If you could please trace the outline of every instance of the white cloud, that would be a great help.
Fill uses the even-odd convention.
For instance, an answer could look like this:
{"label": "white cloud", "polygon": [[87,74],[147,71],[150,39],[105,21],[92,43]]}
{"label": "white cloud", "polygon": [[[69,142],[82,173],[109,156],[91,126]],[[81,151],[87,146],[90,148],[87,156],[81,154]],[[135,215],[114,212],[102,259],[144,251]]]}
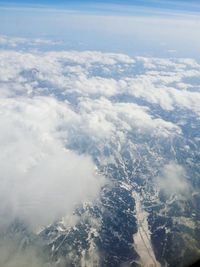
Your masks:
{"label": "white cloud", "polygon": [[165,193],[170,194],[180,194],[178,193],[184,194],[188,193],[190,187],[187,181],[187,175],[186,171],[183,166],[180,165],[174,162],[169,162],[171,163],[166,164],[162,170],[160,176],[156,178],[156,183],[162,191],[163,190]]}
{"label": "white cloud", "polygon": [[[169,139],[182,134],[181,128],[174,123],[152,112],[149,104],[155,104],[165,111],[172,112],[177,108],[193,112],[199,117],[200,93],[193,83],[184,81],[189,77],[199,77],[200,67],[195,61],[180,59],[175,60],[167,59],[132,58],[126,55],[95,52],[58,52],[38,53],[7,51],[0,51],[0,147],[2,152],[0,158],[0,198],[1,202],[0,209],[1,217],[5,219],[4,223],[17,216],[29,223],[33,228],[50,223],[54,219],[66,215],[71,214],[76,204],[96,198],[105,179],[95,174],[95,166],[89,155],[79,155],[71,150],[73,146],[79,147],[86,146],[86,151],[90,152],[87,146],[102,146],[107,142],[115,140],[122,140],[126,142],[128,135],[156,138]],[[168,185],[169,190],[184,191],[186,187],[184,170],[179,165],[169,164],[164,169],[159,184],[160,188],[164,188]],[[130,104],[123,100],[123,95],[128,96]],[[172,176],[174,185],[170,188],[172,180]]]}
{"label": "white cloud", "polygon": [[158,104],[163,110],[174,110],[176,107],[193,111],[199,116],[200,112],[199,106],[200,98],[199,86],[192,83],[200,76],[200,66],[194,60],[182,59],[173,60],[169,59],[131,58],[125,55],[119,54],[106,54],[98,52],[60,52],[38,53],[27,53],[5,52],[0,52],[1,66],[0,74],[1,84],[1,95],[25,94],[23,95],[44,94],[51,95],[53,90],[60,94],[64,97],[69,94],[76,94],[89,97],[96,96],[100,97],[103,96],[107,98],[119,94],[128,94],[153,104]]}
{"label": "white cloud", "polygon": [[[126,79],[128,90],[127,88],[128,93],[138,98],[144,99],[146,101],[153,104],[157,104],[165,110],[173,110],[176,108],[187,109],[195,112],[199,117],[200,113],[199,103],[200,101],[200,93],[198,87],[193,86],[189,83],[185,83],[185,79],[194,78],[194,77],[198,78],[200,74],[200,65],[195,61],[191,59],[178,59],[174,60],[166,59],[162,59],[138,58],[138,62],[143,65],[143,73],[133,78]],[[190,89],[194,89],[191,91]]]}
{"label": "white cloud", "polygon": [[24,248],[22,252],[19,248],[20,244],[19,245],[19,240],[13,240],[5,239],[0,241],[0,266],[7,267],[28,267],[26,266],[33,267],[63,267],[67,265],[63,265],[65,264],[61,262],[58,264],[54,263],[50,263],[46,261],[46,258],[43,252],[39,251],[39,248],[33,247]]}
{"label": "white cloud", "polygon": [[0,46],[7,46],[11,48],[16,48],[18,47],[27,45],[28,46],[33,46],[50,45],[59,45],[63,42],[57,41],[51,41],[53,40],[39,38],[35,39],[31,39],[19,37],[10,37],[2,35],[0,35]]}
{"label": "white cloud", "polygon": [[167,122],[161,119],[157,119],[152,116],[148,113],[149,109],[145,107],[138,105],[134,103],[114,103],[104,98],[97,100],[87,100],[81,103],[79,108],[81,108],[80,113],[85,117],[84,121],[89,124],[86,128],[91,132],[90,126],[91,127],[96,130],[97,133],[105,132],[105,136],[109,136],[109,133],[115,135],[121,131],[122,133],[129,132],[137,132],[141,134],[152,134],[152,136],[158,135],[159,136],[166,136],[176,134],[180,134],[181,132],[180,128],[170,122]]}
{"label": "white cloud", "polygon": [[103,177],[96,174],[96,169],[94,164],[89,156],[79,155],[72,151],[65,148],[59,137],[59,130],[65,123],[66,116],[70,116],[70,110],[55,100],[50,98],[39,98],[30,100],[24,99],[4,99],[0,104],[0,122],[1,126],[0,137],[0,146],[1,150],[0,163],[0,202],[1,226],[7,225],[14,218],[20,218],[26,222],[34,228],[48,224],[59,218],[68,214],[72,214],[74,208],[84,201],[90,201],[97,197],[100,189],[104,182]]}

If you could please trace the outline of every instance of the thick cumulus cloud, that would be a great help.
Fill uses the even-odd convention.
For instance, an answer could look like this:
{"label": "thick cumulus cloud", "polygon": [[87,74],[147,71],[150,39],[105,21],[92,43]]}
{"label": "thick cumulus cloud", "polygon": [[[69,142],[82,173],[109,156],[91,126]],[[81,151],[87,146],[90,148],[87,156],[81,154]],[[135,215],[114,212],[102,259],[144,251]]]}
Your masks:
{"label": "thick cumulus cloud", "polygon": [[[95,165],[89,155],[79,153],[88,151],[84,146],[103,144],[117,138],[121,141],[125,140],[128,135],[146,136],[153,138],[169,139],[182,134],[182,130],[178,124],[152,111],[152,105],[162,111],[169,112],[179,109],[199,116],[200,89],[198,83],[200,67],[195,61],[182,59],[173,60],[165,59],[134,58],[121,54],[108,54],[97,52],[28,52],[0,51],[0,145],[1,149],[0,164],[0,214],[2,218],[1,227],[5,226],[15,218],[19,218],[35,229],[40,226],[45,225],[65,215],[71,214],[76,206],[83,202],[92,200],[97,196],[104,182],[104,178],[96,173]],[[176,174],[173,179],[176,183],[176,190],[183,189],[184,183],[180,180],[183,173],[181,168],[170,164],[164,169],[163,178],[160,183],[160,189],[164,188],[166,183],[171,183],[172,172]]]}
{"label": "thick cumulus cloud", "polygon": [[0,122],[1,126],[0,137],[1,154],[0,159],[0,201],[1,227],[6,225],[14,219],[19,218],[35,229],[38,227],[46,225],[63,216],[68,214],[72,214],[74,208],[83,201],[90,201],[97,196],[103,181],[101,176],[96,174],[95,166],[90,157],[83,155],[79,155],[72,151],[65,148],[64,142],[59,135],[59,130],[65,122],[67,116],[70,116],[70,112],[67,107],[50,98],[23,99],[3,99],[0,104]]}

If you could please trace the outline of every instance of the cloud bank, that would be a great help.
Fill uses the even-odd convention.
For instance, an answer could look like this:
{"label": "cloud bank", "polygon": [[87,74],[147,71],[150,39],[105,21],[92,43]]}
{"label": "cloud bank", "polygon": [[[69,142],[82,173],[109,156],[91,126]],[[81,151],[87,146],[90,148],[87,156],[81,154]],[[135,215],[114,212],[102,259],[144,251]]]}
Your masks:
{"label": "cloud bank", "polygon": [[35,48],[33,47],[49,46],[47,45],[52,46],[60,45],[63,43],[60,41],[54,41],[47,39],[42,38],[32,39],[25,38],[19,37],[9,37],[5,35],[1,35],[0,38],[0,47],[3,48],[8,48],[15,49],[25,47],[30,47]]}
{"label": "cloud bank", "polygon": [[65,147],[58,136],[58,128],[64,124],[65,113],[68,114],[67,108],[53,99],[47,98],[38,98],[34,99],[4,99],[0,104],[0,122],[1,126],[0,139],[1,152],[0,161],[0,173],[1,181],[0,197],[1,201],[0,212],[2,218],[1,223],[6,225],[15,218],[19,218],[34,227],[44,226],[65,215],[72,214],[74,208],[83,201],[89,201],[98,195],[101,185],[103,185],[103,178],[96,174],[96,167],[89,156],[79,155]]}
{"label": "cloud bank", "polygon": [[[187,170],[177,161],[174,146],[184,144],[185,152],[189,147],[184,140],[188,122],[191,118],[194,131],[198,130],[197,122],[200,118],[200,89],[199,85],[200,65],[192,59],[166,59],[137,57],[133,58],[123,54],[105,53],[88,51],[84,52],[71,51],[67,52],[26,52],[6,51],[0,50],[0,146],[1,150],[0,161],[0,215],[2,219],[0,225],[0,230],[5,229],[15,218],[24,222],[34,231],[55,221],[64,216],[70,216],[76,207],[86,202],[96,201],[101,193],[101,188],[107,182],[104,176],[99,174],[98,163],[107,164],[109,160],[113,163],[115,159],[114,150],[120,162],[123,153],[124,159],[118,164],[125,169],[126,157],[123,150],[130,152],[131,164],[136,165],[138,159],[138,170],[133,168],[133,179],[138,175],[140,180],[153,179],[150,175],[157,177],[156,186],[159,190],[164,190],[168,195],[188,192]],[[140,165],[140,161],[144,161],[144,174]],[[162,170],[159,176],[157,172],[158,168]],[[6,250],[10,251],[9,244]],[[127,175],[126,170],[122,174]]]}

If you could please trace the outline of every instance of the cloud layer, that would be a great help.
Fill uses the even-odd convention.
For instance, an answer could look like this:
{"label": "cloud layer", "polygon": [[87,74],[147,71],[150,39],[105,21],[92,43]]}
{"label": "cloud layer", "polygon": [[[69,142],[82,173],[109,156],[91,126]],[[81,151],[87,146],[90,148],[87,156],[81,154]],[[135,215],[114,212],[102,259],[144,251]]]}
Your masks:
{"label": "cloud layer", "polygon": [[[93,154],[96,148],[104,150],[103,146],[111,142],[126,143],[127,138],[131,136],[136,139],[140,138],[169,140],[182,135],[183,120],[174,121],[163,115],[163,111],[167,114],[181,110],[184,114],[189,112],[199,119],[200,113],[200,89],[199,85],[200,65],[192,59],[167,59],[131,57],[121,54],[93,52],[28,52],[0,51],[0,122],[1,126],[0,137],[1,154],[0,159],[0,214],[3,219],[2,227],[17,216],[34,228],[50,223],[58,218],[71,213],[75,207],[84,201],[89,201],[97,197],[101,187],[105,181],[103,177],[96,174],[96,167],[89,154]],[[172,178],[176,185],[173,189],[182,190],[184,185],[181,181],[182,168],[174,165],[167,165],[164,171],[165,180],[160,183],[160,188],[165,187],[165,182],[170,183],[172,170],[178,174]]]}
{"label": "cloud layer", "polygon": [[59,129],[64,123],[65,114],[68,114],[68,109],[54,100],[49,98],[36,98],[31,100],[25,99],[5,99],[0,104],[0,121],[1,125],[0,142],[1,147],[0,166],[1,187],[0,192],[0,197],[1,201],[0,212],[2,218],[1,226],[4,220],[5,226],[15,218],[21,219],[33,227],[44,226],[65,215],[72,214],[74,208],[83,201],[89,201],[93,199],[97,196],[104,179],[96,173],[95,166],[89,156],[79,155],[72,151],[65,148],[59,137]]}

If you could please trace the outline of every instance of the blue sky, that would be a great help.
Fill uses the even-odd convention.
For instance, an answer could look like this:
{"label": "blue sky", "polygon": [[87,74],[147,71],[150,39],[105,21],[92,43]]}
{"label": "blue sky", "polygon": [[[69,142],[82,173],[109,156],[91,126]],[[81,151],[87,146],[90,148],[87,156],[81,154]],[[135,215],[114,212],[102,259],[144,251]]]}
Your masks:
{"label": "blue sky", "polygon": [[196,0],[185,1],[185,0],[168,1],[162,0],[130,0],[120,1],[116,0],[100,1],[60,0],[56,1],[48,0],[4,1],[0,0],[0,35],[34,38],[47,38],[55,40],[61,40],[66,44],[59,49],[90,50],[98,50],[102,51],[127,53],[133,55],[158,56],[168,57],[172,56],[183,57],[191,57],[200,58],[200,3]]}
{"label": "blue sky", "polygon": [[10,1],[0,0],[0,5],[8,5],[12,6],[13,5],[36,6],[40,5],[41,6],[50,6],[60,8],[60,7],[77,9],[82,10],[96,10],[100,7],[104,7],[104,12],[107,7],[112,6],[113,8],[113,12],[115,11],[114,6],[124,6],[141,7],[148,8],[169,10],[174,11],[174,10],[179,11],[195,12],[200,11],[200,5],[199,0],[142,0],[123,0],[125,1],[117,0],[106,0],[108,1],[102,0],[95,1],[89,0],[56,0],[58,1],[52,0],[12,0]]}

